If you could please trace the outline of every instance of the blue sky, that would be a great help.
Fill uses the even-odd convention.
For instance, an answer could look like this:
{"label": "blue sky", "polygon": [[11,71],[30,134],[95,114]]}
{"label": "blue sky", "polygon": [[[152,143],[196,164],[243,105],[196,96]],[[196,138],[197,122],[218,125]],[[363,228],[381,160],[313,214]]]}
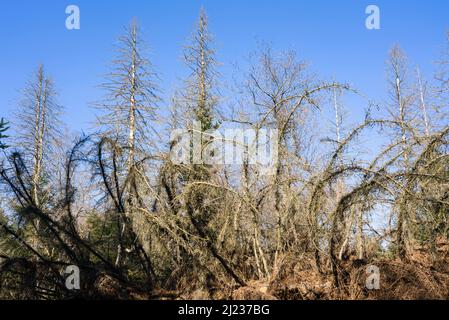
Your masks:
{"label": "blue sky", "polygon": [[[87,130],[93,120],[93,110],[88,106],[101,98],[101,91],[96,87],[102,80],[114,55],[112,48],[117,38],[133,17],[137,17],[145,34],[145,39],[151,48],[151,57],[162,80],[161,86],[168,98],[186,71],[182,61],[182,48],[193,29],[201,7],[205,8],[209,16],[211,30],[215,37],[218,59],[223,65],[221,71],[224,81],[229,80],[232,72],[231,64],[238,61],[241,66],[250,52],[256,49],[258,40],[271,42],[275,49],[295,49],[301,58],[309,62],[313,70],[325,79],[334,78],[349,83],[372,98],[381,99],[386,96],[385,62],[389,48],[397,42],[405,49],[413,65],[420,65],[425,76],[431,76],[434,68],[432,63],[437,60],[445,45],[445,34],[449,28],[449,0],[394,1],[328,0],[305,1],[301,0],[202,0],[166,0],[162,1],[148,0],[99,0],[93,1],[81,0],[63,1],[47,0],[33,1],[17,0],[2,2],[0,10],[0,117],[10,118],[20,97],[19,91],[41,63],[45,64],[48,71],[55,80],[59,94],[59,101],[66,109],[64,119],[73,131]],[[81,30],[68,31],[65,27],[65,8],[71,4],[78,5],[81,11]],[[365,25],[365,8],[372,3],[380,7],[381,13],[381,30],[366,30]],[[348,105],[353,118],[361,115],[361,110],[350,110],[356,106]],[[160,107],[167,108],[167,100]]]}

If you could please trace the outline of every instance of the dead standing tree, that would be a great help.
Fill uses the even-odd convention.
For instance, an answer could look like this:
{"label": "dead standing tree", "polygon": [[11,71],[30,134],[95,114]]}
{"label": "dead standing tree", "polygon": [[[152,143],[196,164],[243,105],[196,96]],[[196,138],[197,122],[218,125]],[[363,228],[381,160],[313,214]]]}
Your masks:
{"label": "dead standing tree", "polygon": [[17,120],[15,124],[17,128],[17,147],[24,152],[26,161],[31,173],[31,193],[34,201],[37,206],[42,205],[46,196],[43,189],[43,183],[44,177],[48,178],[49,168],[52,162],[47,160],[52,158],[53,153],[60,137],[61,123],[59,119],[62,109],[56,102],[56,94],[52,79],[48,77],[44,70],[44,66],[40,65],[38,70],[33,80],[29,81],[24,91],[24,95],[17,114]]}
{"label": "dead standing tree", "polygon": [[215,109],[218,102],[217,81],[218,75],[216,67],[215,53],[211,46],[212,38],[208,29],[208,20],[205,12],[201,11],[197,27],[191,39],[191,43],[185,49],[184,58],[187,66],[191,70],[191,74],[186,83],[185,101],[192,117],[192,123],[200,123],[199,133],[194,125],[190,131],[192,136],[199,135],[200,149],[193,147],[192,153],[199,151],[201,155],[193,154],[192,159],[199,159],[199,163],[193,163],[187,178],[187,186],[185,190],[185,202],[187,213],[194,228],[199,237],[205,241],[207,249],[212,257],[217,260],[227,274],[240,285],[245,285],[244,281],[233,269],[230,264],[217,249],[217,232],[210,223],[218,213],[216,208],[211,203],[212,196],[217,196],[219,191],[201,183],[209,181],[212,177],[209,168],[205,163],[211,155],[205,153],[212,138],[207,132],[218,128],[215,118]]}
{"label": "dead standing tree", "polygon": [[[108,75],[107,80],[102,86],[107,92],[106,100],[96,106],[104,112],[99,118],[99,123],[106,129],[101,140],[98,151],[100,171],[106,174],[104,164],[106,159],[102,158],[106,153],[111,156],[109,160],[113,164],[112,177],[103,177],[107,191],[112,187],[117,191],[116,195],[109,192],[117,210],[119,225],[118,238],[122,239],[129,233],[135,234],[133,230],[133,217],[138,213],[137,209],[142,202],[139,191],[143,177],[139,177],[141,160],[147,156],[150,149],[151,136],[156,134],[151,122],[155,120],[157,105],[160,100],[156,83],[157,77],[150,61],[145,56],[146,48],[141,36],[137,21],[133,20],[125,35],[119,38],[119,44],[117,49],[118,57],[113,62],[113,71]],[[122,241],[119,241],[117,252],[116,266],[121,266],[126,251]],[[126,158],[124,166],[117,162],[119,156],[126,153]],[[139,255],[146,255],[139,244]],[[107,181],[114,181],[113,185],[109,186]],[[152,270],[151,265],[148,263],[147,270]],[[136,238],[137,243],[142,241]],[[149,257],[144,257],[147,262]]]}
{"label": "dead standing tree", "polygon": [[[169,162],[164,166],[162,173],[162,184],[169,202],[170,211],[179,214],[185,210],[190,225],[187,230],[200,240],[200,247],[204,247],[203,258],[209,261],[216,261],[226,276],[231,278],[239,285],[245,285],[244,280],[235,271],[231,263],[221,251],[218,239],[221,226],[217,223],[222,217],[219,208],[222,204],[218,201],[226,196],[220,190],[220,188],[212,187],[209,183],[217,178],[212,167],[205,162],[213,156],[208,149],[213,140],[210,131],[218,129],[218,125],[215,114],[219,96],[217,64],[212,46],[212,38],[208,29],[208,20],[205,12],[201,11],[198,23],[189,43],[184,49],[184,60],[190,72],[190,76],[186,79],[184,89],[178,98],[176,103],[187,116],[187,133],[190,137],[189,164],[175,165]],[[217,281],[219,276],[201,263],[199,258],[193,257],[184,246],[181,250],[182,261],[188,265],[194,260],[196,264],[200,264],[200,271],[196,271],[198,278],[206,273],[205,277]],[[184,244],[186,240],[186,234],[181,234]],[[171,146],[172,148],[179,142],[175,141]],[[197,270],[198,266],[189,266]]]}
{"label": "dead standing tree", "polygon": [[[399,46],[395,46],[390,52],[388,64],[390,75],[389,83],[391,88],[390,90],[393,106],[391,113],[394,119],[400,123],[400,137],[402,144],[402,156],[403,162],[401,166],[404,172],[408,172],[410,167],[411,149],[409,148],[410,140],[409,142],[410,135],[407,130],[407,126],[412,113],[411,107],[413,96],[408,92],[407,83],[407,64],[405,55]],[[408,205],[406,201],[406,197],[402,196],[398,204],[397,227],[397,234],[396,243],[399,256],[402,260],[406,258],[407,250],[406,246],[407,236],[407,231],[406,229],[411,222],[408,212]],[[406,188],[406,181],[404,181],[404,188]]]}

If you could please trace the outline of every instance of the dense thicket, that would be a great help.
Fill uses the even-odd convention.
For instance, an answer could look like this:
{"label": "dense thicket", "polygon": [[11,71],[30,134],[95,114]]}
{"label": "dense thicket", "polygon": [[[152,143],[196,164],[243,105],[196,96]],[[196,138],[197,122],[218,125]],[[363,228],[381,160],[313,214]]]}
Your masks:
{"label": "dense thicket", "polygon": [[[373,296],[364,287],[366,265],[377,265],[391,286],[378,297],[449,297],[449,274],[447,269],[449,225],[449,121],[448,104],[449,84],[447,54],[443,58],[434,79],[426,81],[418,69],[410,71],[406,56],[397,45],[391,50],[387,64],[390,100],[372,103],[347,84],[321,80],[291,51],[278,53],[265,46],[251,57],[251,66],[239,76],[240,82],[231,91],[220,76],[206,16],[202,11],[197,27],[184,51],[185,62],[190,74],[171,100],[169,117],[161,124],[163,103],[158,77],[145,52],[145,46],[137,22],[133,22],[120,42],[114,67],[103,83],[105,99],[94,106],[99,110],[98,132],[78,138],[64,153],[59,118],[61,108],[57,103],[52,81],[41,67],[26,87],[20,113],[11,122],[18,134],[14,137],[5,137],[6,122],[0,123],[0,147],[3,151],[0,169],[0,299],[123,298],[283,298],[306,299],[347,297],[366,298]],[[270,174],[244,156],[240,165],[214,165],[202,160],[212,156],[207,150],[216,137],[211,131],[235,126],[248,130],[277,129],[277,159]],[[190,136],[200,135],[199,156],[189,152],[188,158],[200,157],[199,163],[173,161],[172,153],[181,141],[176,136],[170,140],[168,131],[181,128]],[[366,115],[359,124],[351,125],[345,119],[344,96],[358,96],[366,105]],[[81,290],[68,290],[64,270],[71,265],[79,266],[81,273]],[[323,134],[317,129],[324,112],[335,114],[333,129]],[[402,291],[398,286],[416,282],[413,287]]]}

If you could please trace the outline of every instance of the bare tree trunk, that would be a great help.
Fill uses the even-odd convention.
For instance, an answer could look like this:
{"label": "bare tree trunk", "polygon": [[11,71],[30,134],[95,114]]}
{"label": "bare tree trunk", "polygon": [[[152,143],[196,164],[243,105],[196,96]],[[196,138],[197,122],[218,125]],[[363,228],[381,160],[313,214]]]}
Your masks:
{"label": "bare tree trunk", "polygon": [[355,210],[353,207],[351,210],[351,216],[348,220],[346,226],[345,235],[344,240],[338,255],[339,260],[343,260],[344,256],[344,255],[347,251],[349,243],[351,236],[353,226],[355,218]]}
{"label": "bare tree trunk", "polygon": [[43,68],[41,65],[38,71],[38,91],[35,97],[36,101],[35,112],[34,144],[34,167],[32,175],[32,192],[33,200],[36,206],[40,206],[38,192],[40,179],[41,175],[42,159],[43,151],[43,136],[45,128],[45,116],[44,118],[45,110],[45,101],[44,97],[45,87],[45,78]]}
{"label": "bare tree trunk", "polygon": [[131,174],[132,168],[135,162],[135,141],[136,123],[135,125],[136,117],[136,104],[135,97],[137,88],[136,79],[136,65],[137,43],[137,26],[135,22],[132,26],[131,37],[131,67],[130,75],[131,79],[130,93],[129,120],[128,126],[129,130],[128,145],[129,153],[127,169],[128,174]]}
{"label": "bare tree trunk", "polygon": [[424,91],[421,74],[419,68],[416,69],[417,74],[420,96],[421,108],[423,116],[424,123],[425,129],[425,133],[427,137],[430,135],[429,120],[428,121],[427,109],[425,101]]}
{"label": "bare tree trunk", "polygon": [[365,256],[364,240],[363,229],[363,212],[362,208],[358,207],[356,208],[357,212],[357,234],[356,239],[357,247],[357,257],[359,260],[363,260]]}
{"label": "bare tree trunk", "polygon": [[[409,159],[407,141],[405,100],[403,96],[403,90],[402,86],[405,80],[405,57],[399,47],[395,47],[391,52],[390,59],[394,80],[394,89],[395,103],[397,104],[399,115],[399,121],[401,129],[401,135],[403,155],[403,161],[404,171],[407,172]],[[405,180],[402,185],[402,189],[400,193],[398,212],[397,225],[396,246],[397,244],[398,254],[401,260],[405,259],[407,253],[406,250],[405,236],[406,234],[407,206],[406,194],[405,189],[407,183]]]}

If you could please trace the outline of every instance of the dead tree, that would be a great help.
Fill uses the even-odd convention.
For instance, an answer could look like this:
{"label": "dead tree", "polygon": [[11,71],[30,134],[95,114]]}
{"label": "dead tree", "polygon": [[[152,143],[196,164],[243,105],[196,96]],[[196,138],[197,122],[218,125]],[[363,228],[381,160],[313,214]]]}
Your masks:
{"label": "dead tree", "polygon": [[[406,91],[407,71],[406,59],[405,55],[399,46],[395,46],[390,52],[390,56],[388,64],[389,68],[390,76],[389,82],[391,89],[392,102],[397,111],[392,111],[393,117],[401,124],[400,129],[400,138],[402,143],[403,157],[402,169],[407,172],[409,168],[410,155],[409,142],[409,134],[406,127],[410,116],[410,108],[412,96]],[[399,256],[401,259],[405,259],[406,253],[407,224],[409,220],[407,205],[405,201],[405,197],[400,197],[398,205],[397,230],[397,234],[396,243]]]}
{"label": "dead tree", "polygon": [[[105,100],[96,106],[103,112],[99,117],[99,123],[105,130],[102,135],[108,139],[101,139],[100,146],[105,146],[104,141],[118,141],[108,145],[114,150],[120,150],[127,154],[125,167],[118,164],[113,173],[117,176],[116,182],[121,188],[119,197],[124,197],[123,202],[118,206],[120,218],[119,238],[123,238],[127,232],[131,232],[133,215],[137,213],[135,209],[142,200],[139,191],[142,178],[138,175],[139,170],[138,166],[143,158],[147,156],[151,146],[150,142],[155,140],[150,137],[157,135],[152,126],[156,116],[157,105],[160,100],[158,95],[157,76],[149,59],[145,57],[145,44],[141,37],[140,30],[136,20],[133,20],[125,35],[119,38],[119,44],[117,49],[118,57],[113,62],[113,70],[108,76],[102,87],[107,93]],[[120,265],[126,250],[119,242],[116,265]],[[111,154],[115,156],[115,151]]]}
{"label": "dead tree", "polygon": [[31,176],[31,193],[34,201],[37,206],[42,205],[45,197],[43,186],[43,178],[49,174],[49,168],[52,162],[48,161],[54,154],[57,143],[60,138],[61,123],[59,119],[62,109],[56,102],[56,94],[53,82],[51,78],[47,76],[41,64],[34,78],[29,82],[24,90],[24,95],[16,119],[17,135],[16,146],[25,153],[25,159],[30,168]]}

